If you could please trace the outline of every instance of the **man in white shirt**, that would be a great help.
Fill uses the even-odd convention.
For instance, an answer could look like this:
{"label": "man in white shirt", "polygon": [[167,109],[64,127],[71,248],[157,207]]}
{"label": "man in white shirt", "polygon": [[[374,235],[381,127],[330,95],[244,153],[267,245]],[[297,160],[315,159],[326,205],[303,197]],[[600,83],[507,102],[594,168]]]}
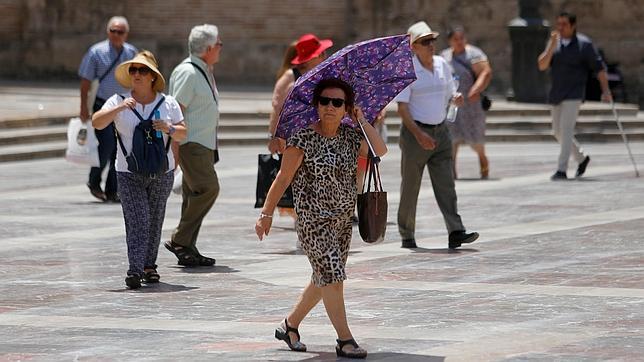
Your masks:
{"label": "man in white shirt", "polygon": [[401,196],[398,213],[398,222],[403,248],[416,248],[415,229],[416,208],[424,167],[428,169],[437,203],[443,215],[449,234],[449,249],[458,248],[464,243],[470,243],[478,239],[478,232],[467,233],[457,210],[457,202],[453,174],[452,144],[448,129],[444,123],[447,108],[452,100],[457,105],[463,105],[463,96],[456,93],[451,66],[442,58],[434,55],[434,43],[439,34],[435,32],[424,22],[418,22],[409,28],[411,47],[415,55],[413,61],[417,80],[397,96],[398,112],[403,122],[400,139],[401,154]]}

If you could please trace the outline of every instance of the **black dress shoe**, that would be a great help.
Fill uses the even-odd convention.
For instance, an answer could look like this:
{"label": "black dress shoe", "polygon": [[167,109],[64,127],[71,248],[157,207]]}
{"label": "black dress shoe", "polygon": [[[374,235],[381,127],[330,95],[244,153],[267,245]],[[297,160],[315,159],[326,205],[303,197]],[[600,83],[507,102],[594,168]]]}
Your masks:
{"label": "black dress shoe", "polygon": [[106,196],[106,201],[115,203],[119,203],[121,202],[119,197],[117,193],[107,193]]}
{"label": "black dress shoe", "polygon": [[559,181],[566,180],[568,179],[566,173],[567,172],[558,171],[556,173],[551,176],[551,180],[554,181]]}
{"label": "black dress shoe", "polygon": [[414,238],[410,239],[403,239],[402,242],[402,248],[417,248],[417,246]]}
{"label": "black dress shoe", "polygon": [[578,166],[576,174],[576,177],[578,177],[582,176],[585,172],[588,165],[590,161],[590,157],[588,156],[587,155],[584,159]]}
{"label": "black dress shoe", "polygon": [[93,186],[88,183],[87,186],[89,189],[91,194],[96,198],[104,202],[107,200],[105,193],[104,193],[100,187],[101,186]]}
{"label": "black dress shoe", "polygon": [[463,244],[471,243],[478,239],[479,235],[477,232],[467,233],[464,231],[455,231],[449,234],[449,248],[454,249],[459,247]]}

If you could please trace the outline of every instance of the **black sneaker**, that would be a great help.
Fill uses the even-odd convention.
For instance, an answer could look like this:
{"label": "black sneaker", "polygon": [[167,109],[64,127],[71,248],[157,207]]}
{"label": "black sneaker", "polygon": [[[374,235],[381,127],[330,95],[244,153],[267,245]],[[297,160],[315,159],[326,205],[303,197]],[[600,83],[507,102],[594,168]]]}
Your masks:
{"label": "black sneaker", "polygon": [[590,157],[588,156],[586,156],[583,161],[579,164],[576,173],[576,177],[581,177],[585,172],[588,165],[590,161]]}
{"label": "black sneaker", "polygon": [[461,230],[462,231],[455,231],[449,234],[449,248],[454,249],[460,247],[462,244],[471,243],[478,239],[479,235],[477,232],[467,233],[466,232]]}
{"label": "black sneaker", "polygon": [[125,282],[126,286],[130,289],[137,289],[141,287],[141,276],[135,273],[128,273],[127,277],[125,278]]}
{"label": "black sneaker", "polygon": [[566,173],[567,172],[557,171],[556,173],[551,176],[551,180],[554,181],[559,181],[566,180],[568,179]]}
{"label": "black sneaker", "polygon": [[410,238],[412,239],[403,239],[401,248],[417,248],[417,246],[414,238]]}

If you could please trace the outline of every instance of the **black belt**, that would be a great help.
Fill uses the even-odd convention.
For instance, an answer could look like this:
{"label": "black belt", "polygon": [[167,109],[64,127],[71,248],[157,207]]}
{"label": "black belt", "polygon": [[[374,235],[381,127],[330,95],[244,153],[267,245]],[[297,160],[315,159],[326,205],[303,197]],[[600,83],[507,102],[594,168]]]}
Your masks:
{"label": "black belt", "polygon": [[429,128],[431,129],[439,127],[444,125],[444,122],[442,122],[438,124],[426,124],[418,121],[414,121],[416,124],[422,127]]}

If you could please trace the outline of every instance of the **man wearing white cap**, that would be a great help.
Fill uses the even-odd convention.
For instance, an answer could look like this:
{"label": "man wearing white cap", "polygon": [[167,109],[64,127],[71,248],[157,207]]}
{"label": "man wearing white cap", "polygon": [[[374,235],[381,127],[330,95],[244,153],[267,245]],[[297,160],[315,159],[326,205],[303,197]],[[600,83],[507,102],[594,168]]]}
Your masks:
{"label": "man wearing white cap", "polygon": [[464,243],[470,243],[478,239],[478,232],[467,233],[457,210],[457,202],[453,174],[452,143],[448,129],[444,123],[449,103],[453,102],[457,105],[463,105],[463,95],[457,94],[450,65],[442,58],[434,55],[435,47],[434,43],[439,34],[431,30],[426,22],[417,22],[409,28],[411,47],[414,54],[413,62],[417,79],[394,99],[398,102],[398,112],[403,122],[400,138],[401,156],[401,195],[398,213],[398,222],[403,248],[416,248],[415,235],[415,223],[417,202],[424,168],[428,169],[436,200],[444,218],[449,235],[449,248],[458,248]]}

